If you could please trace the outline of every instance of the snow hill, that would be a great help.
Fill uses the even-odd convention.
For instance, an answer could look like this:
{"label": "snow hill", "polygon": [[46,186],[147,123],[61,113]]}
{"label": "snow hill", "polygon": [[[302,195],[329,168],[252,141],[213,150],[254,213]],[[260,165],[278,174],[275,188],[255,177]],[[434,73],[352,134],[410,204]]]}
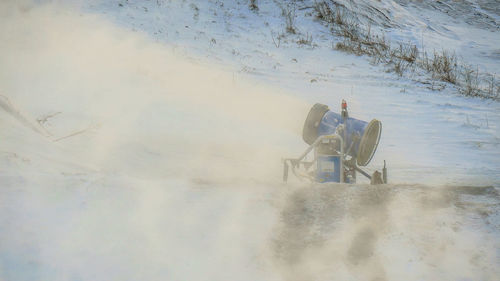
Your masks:
{"label": "snow hill", "polygon": [[[420,73],[401,77],[369,59],[333,49],[342,39],[331,34],[330,27],[315,17],[315,1],[196,1],[192,0],[108,1],[7,1],[0,2],[0,280],[495,280],[500,274],[500,103],[495,100],[461,96],[453,85],[430,80]],[[344,7],[359,23],[385,35],[392,43],[411,42],[428,50],[452,50],[462,60],[493,76],[500,71],[500,11],[496,1],[338,1],[327,2]],[[383,125],[382,140],[368,171],[380,169],[384,160],[388,162],[390,184],[374,187],[363,181],[355,185],[314,185],[297,181],[281,184],[281,158],[296,156],[306,148],[300,136],[304,119],[311,105],[319,101],[335,109],[346,98],[352,116],[363,120],[380,119]],[[292,24],[295,33],[286,30]]]}

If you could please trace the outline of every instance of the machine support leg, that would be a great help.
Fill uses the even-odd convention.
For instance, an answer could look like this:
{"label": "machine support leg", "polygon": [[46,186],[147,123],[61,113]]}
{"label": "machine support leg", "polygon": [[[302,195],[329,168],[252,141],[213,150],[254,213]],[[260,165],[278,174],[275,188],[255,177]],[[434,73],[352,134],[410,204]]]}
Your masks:
{"label": "machine support leg", "polygon": [[289,167],[287,162],[285,161],[284,160],[284,165],[283,178],[283,182],[285,182],[286,184],[288,177]]}
{"label": "machine support leg", "polygon": [[382,175],[384,184],[387,184],[388,183],[387,178],[387,171],[386,166],[386,162],[384,159],[384,166],[382,171]]}

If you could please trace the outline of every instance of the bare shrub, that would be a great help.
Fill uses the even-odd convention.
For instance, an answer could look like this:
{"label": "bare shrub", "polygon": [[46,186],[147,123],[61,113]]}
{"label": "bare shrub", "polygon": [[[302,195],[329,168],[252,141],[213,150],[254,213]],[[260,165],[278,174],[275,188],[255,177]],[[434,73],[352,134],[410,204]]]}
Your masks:
{"label": "bare shrub", "polygon": [[401,78],[403,75],[407,70],[409,66],[409,64],[407,63],[405,63],[405,61],[401,59],[396,59],[392,64],[392,71],[399,75]]}
{"label": "bare shrub", "polygon": [[487,82],[488,83],[487,88],[487,92],[489,96],[494,96],[493,91],[494,93],[495,85],[495,77],[494,75],[490,75],[490,76]]}
{"label": "bare shrub", "polygon": [[377,36],[367,35],[360,37],[354,33],[350,33],[345,29],[345,34],[343,42],[339,42],[335,45],[335,49],[351,53],[358,55],[368,55],[374,58],[377,63],[381,61],[387,62],[388,54],[389,49],[390,51],[389,45],[384,36]]}
{"label": "bare shrub", "polygon": [[193,18],[194,20],[198,20],[200,12],[199,9],[196,4],[192,3],[191,2],[190,7],[193,11]]}
{"label": "bare shrub", "polygon": [[419,53],[417,46],[413,44],[409,43],[408,44],[398,43],[399,47],[392,49],[392,51],[391,56],[404,61],[411,64],[415,63],[418,57]]}
{"label": "bare shrub", "polygon": [[336,46],[335,44],[335,49],[338,50],[346,52],[351,53],[358,55],[360,55],[358,46],[355,46],[351,40],[345,40],[342,42],[337,42]]}
{"label": "bare shrub", "polygon": [[462,74],[464,83],[463,87],[461,89],[461,93],[465,95],[466,96],[478,96],[480,92],[479,85],[479,73],[478,69],[474,70],[471,66],[467,65],[463,67],[465,68],[464,69]]}
{"label": "bare shrub", "polygon": [[286,36],[282,33],[279,33],[276,37],[275,39],[275,35],[271,32],[271,37],[273,42],[277,49],[278,48],[279,48],[281,43],[281,39],[285,37]]}
{"label": "bare shrub", "polygon": [[296,34],[295,21],[296,15],[295,6],[291,5],[284,5],[282,8],[282,16],[285,18],[286,30],[287,33]]}
{"label": "bare shrub", "polygon": [[336,35],[344,38],[344,42],[339,42],[335,45],[335,49],[344,51],[358,55],[364,55],[364,54],[377,57],[377,60],[385,59],[389,47],[384,36],[372,35],[370,26],[367,30],[363,29],[357,21],[356,17],[342,5],[334,3],[335,5],[331,6],[324,1],[321,2],[316,2],[314,8],[316,12],[316,18],[324,21],[331,25],[331,31]]}
{"label": "bare shrub", "polygon": [[305,36],[306,37],[301,37],[297,42],[297,44],[302,45],[312,46],[313,39],[311,34],[310,36],[308,32]]}
{"label": "bare shrub", "polygon": [[432,70],[433,74],[437,76],[436,78],[453,84],[457,84],[457,59],[456,55],[443,50],[441,53],[434,52],[434,57],[432,63]]}
{"label": "bare shrub", "polygon": [[410,69],[413,70],[416,64],[418,56],[418,49],[416,45],[409,43],[399,43],[398,47],[394,48],[386,47],[390,50],[386,56],[387,58],[387,64],[391,66],[392,71],[399,75],[401,77],[406,72]]}
{"label": "bare shrub", "polygon": [[323,2],[316,2],[314,6],[314,10],[316,11],[316,18],[320,20],[322,20],[328,23],[333,23],[333,13],[330,7],[326,2],[322,1]]}
{"label": "bare shrub", "polygon": [[497,80],[496,79],[495,75],[491,74],[488,74],[488,78],[486,80],[486,87],[485,91],[490,98],[495,99],[499,99],[500,97],[500,86]]}
{"label": "bare shrub", "polygon": [[257,0],[250,0],[250,2],[249,6],[250,10],[254,11],[258,11],[259,9],[257,4]]}

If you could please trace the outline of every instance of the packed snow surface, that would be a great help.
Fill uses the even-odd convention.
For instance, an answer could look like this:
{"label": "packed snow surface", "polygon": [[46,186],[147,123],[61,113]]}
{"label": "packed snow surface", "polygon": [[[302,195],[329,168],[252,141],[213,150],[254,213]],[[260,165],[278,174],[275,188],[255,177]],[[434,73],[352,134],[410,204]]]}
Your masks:
{"label": "packed snow surface", "polygon": [[[458,96],[452,86],[436,91],[412,79],[401,78],[364,58],[331,50],[335,39],[312,14],[313,1],[257,1],[258,10],[249,9],[250,1],[31,1],[1,1],[0,6],[0,280],[497,280],[500,272],[500,102]],[[410,40],[431,48],[448,48],[492,74],[500,70],[499,10],[494,1],[400,1],[334,1],[356,12],[360,21],[386,31],[391,40]],[[328,184],[316,185],[295,180],[283,185],[281,158],[297,156],[306,148],[300,135],[307,110],[316,102],[327,104],[335,111],[343,98],[348,101],[351,116],[367,121],[376,118],[383,123],[382,140],[368,171],[373,172],[387,160],[390,184],[371,187],[366,179],[355,185]],[[294,11],[297,34],[286,34],[283,10]],[[296,42],[309,35],[315,44],[305,45]]]}

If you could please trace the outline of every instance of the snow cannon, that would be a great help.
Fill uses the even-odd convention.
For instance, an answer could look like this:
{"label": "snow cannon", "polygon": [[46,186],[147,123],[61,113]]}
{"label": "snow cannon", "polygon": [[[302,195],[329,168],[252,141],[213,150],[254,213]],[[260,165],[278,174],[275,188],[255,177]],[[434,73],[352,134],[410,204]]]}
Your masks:
{"label": "snow cannon", "polygon": [[307,144],[312,145],[319,136],[323,136],[337,134],[343,138],[346,152],[349,156],[356,158],[357,165],[362,166],[366,166],[371,160],[377,148],[380,139],[382,127],[381,122],[375,119],[368,122],[349,117],[347,111],[347,105],[345,101],[342,104],[342,113],[338,114],[329,110],[328,106],[317,103],[310,110],[303,127],[303,139]]}
{"label": "snow cannon", "polygon": [[[377,148],[380,139],[382,128],[381,121],[374,119],[368,122],[349,117],[346,100],[342,100],[340,114],[331,111],[327,105],[317,103],[310,110],[305,121],[303,129],[303,139],[309,146],[300,157],[284,159],[284,171],[283,180],[287,182],[289,167],[299,179],[308,179],[314,182],[327,183],[325,182],[356,183],[356,173],[358,172],[367,177],[374,184],[387,183],[387,170],[384,163],[383,174],[377,171],[370,175],[361,169],[360,166],[368,166]],[[306,158],[310,152],[314,152],[313,161],[307,161]]]}

